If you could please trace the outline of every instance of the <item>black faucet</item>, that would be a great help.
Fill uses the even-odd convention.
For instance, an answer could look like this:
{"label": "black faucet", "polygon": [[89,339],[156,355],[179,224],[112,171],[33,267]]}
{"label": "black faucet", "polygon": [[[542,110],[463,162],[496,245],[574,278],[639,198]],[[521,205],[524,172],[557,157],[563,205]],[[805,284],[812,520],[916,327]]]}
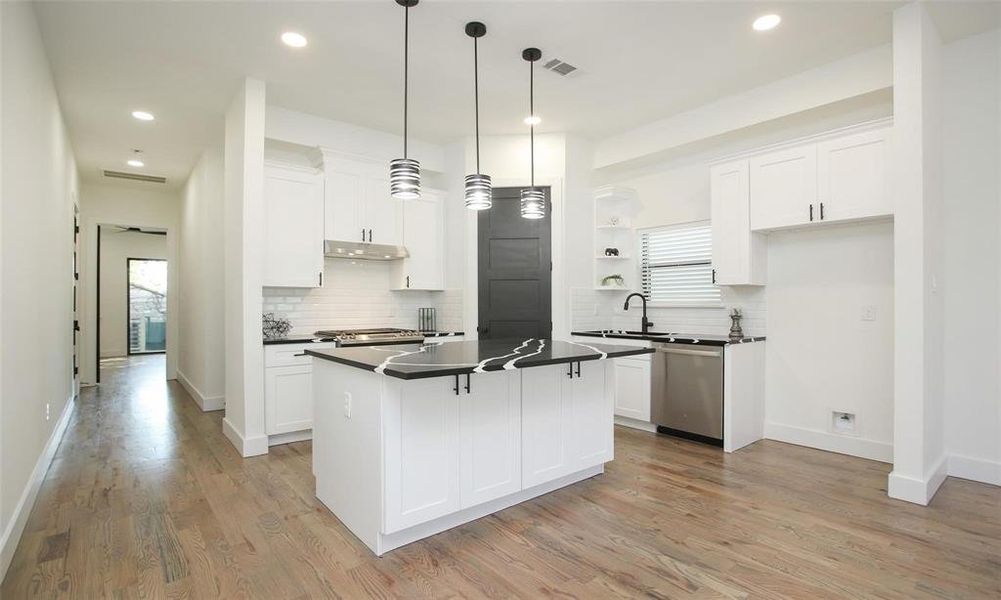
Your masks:
{"label": "black faucet", "polygon": [[635,296],[640,298],[642,301],[642,314],[641,329],[644,334],[648,333],[653,324],[647,317],[647,300],[644,295],[637,293],[632,293],[626,297],[623,308],[624,310],[628,310],[631,298]]}

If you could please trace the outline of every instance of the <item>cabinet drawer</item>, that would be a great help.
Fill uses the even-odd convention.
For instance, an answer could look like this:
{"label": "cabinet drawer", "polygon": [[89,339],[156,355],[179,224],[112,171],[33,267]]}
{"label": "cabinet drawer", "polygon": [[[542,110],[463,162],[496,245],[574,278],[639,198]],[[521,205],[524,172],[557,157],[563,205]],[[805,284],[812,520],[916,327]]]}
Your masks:
{"label": "cabinet drawer", "polygon": [[307,365],[311,364],[311,360],[309,356],[304,354],[305,349],[314,349],[314,350],[335,348],[336,344],[332,342],[324,342],[322,343],[284,344],[277,344],[265,346],[264,367],[269,367]]}

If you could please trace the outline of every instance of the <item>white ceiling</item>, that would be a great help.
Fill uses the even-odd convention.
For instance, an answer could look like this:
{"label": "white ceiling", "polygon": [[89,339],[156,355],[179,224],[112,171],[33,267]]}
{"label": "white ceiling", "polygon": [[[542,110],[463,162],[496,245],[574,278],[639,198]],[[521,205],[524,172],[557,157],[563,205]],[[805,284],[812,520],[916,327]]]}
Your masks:
{"label": "white ceiling", "polygon": [[[440,143],[470,134],[472,127],[472,42],[462,33],[465,22],[476,19],[487,23],[488,33],[480,42],[481,131],[486,134],[521,133],[527,109],[528,67],[519,54],[527,45],[541,48],[544,61],[557,56],[581,69],[567,79],[537,68],[536,107],[544,121],[538,130],[573,132],[598,139],[890,41],[892,12],[898,2],[559,2],[553,1],[503,2],[425,0],[411,11],[411,135]],[[83,177],[93,179],[102,168],[134,171],[123,164],[131,148],[143,148],[147,165],[142,171],[167,177],[175,185],[182,183],[203,147],[221,141],[223,112],[242,77],[250,75],[267,81],[268,103],[391,132],[402,131],[402,9],[390,0],[346,2],[42,2],[35,6]],[[962,4],[953,2],[933,10],[946,39],[998,26],[997,3]],[[773,32],[756,33],[749,26],[754,17],[767,12],[780,12],[784,22]],[[310,41],[305,49],[290,49],[279,42],[279,36],[287,28],[302,32]],[[148,124],[130,118],[131,109],[151,110],[158,120]]]}

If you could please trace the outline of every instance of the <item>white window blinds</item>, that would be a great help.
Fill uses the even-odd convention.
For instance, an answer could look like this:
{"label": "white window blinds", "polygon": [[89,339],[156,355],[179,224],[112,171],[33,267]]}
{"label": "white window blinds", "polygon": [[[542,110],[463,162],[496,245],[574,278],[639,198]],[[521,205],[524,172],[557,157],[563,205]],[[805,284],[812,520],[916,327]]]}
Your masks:
{"label": "white window blinds", "polygon": [[643,293],[650,302],[688,306],[712,306],[717,307],[721,305],[720,289],[713,283],[712,264],[712,243],[710,222],[706,221],[645,230],[641,234],[641,273]]}

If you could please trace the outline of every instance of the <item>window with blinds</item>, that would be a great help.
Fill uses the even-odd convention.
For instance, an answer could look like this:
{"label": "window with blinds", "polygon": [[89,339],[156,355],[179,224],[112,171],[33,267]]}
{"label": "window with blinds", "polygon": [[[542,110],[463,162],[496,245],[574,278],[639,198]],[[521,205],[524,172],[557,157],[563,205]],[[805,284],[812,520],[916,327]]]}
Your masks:
{"label": "window with blinds", "polygon": [[717,307],[721,305],[720,289],[713,283],[712,266],[712,240],[710,223],[705,221],[645,230],[641,232],[640,247],[640,258],[642,289],[649,302],[672,305]]}

